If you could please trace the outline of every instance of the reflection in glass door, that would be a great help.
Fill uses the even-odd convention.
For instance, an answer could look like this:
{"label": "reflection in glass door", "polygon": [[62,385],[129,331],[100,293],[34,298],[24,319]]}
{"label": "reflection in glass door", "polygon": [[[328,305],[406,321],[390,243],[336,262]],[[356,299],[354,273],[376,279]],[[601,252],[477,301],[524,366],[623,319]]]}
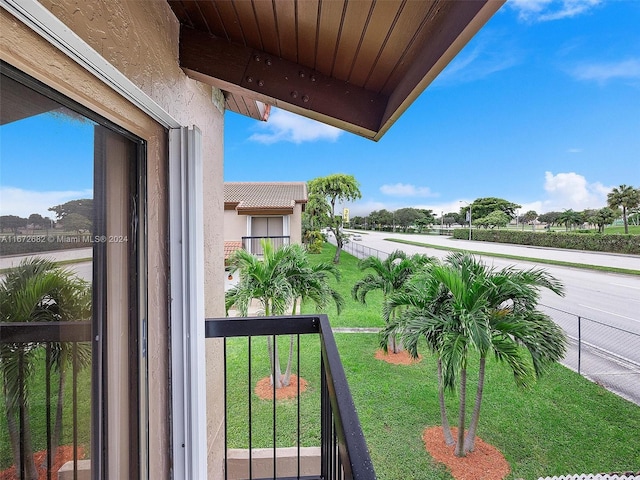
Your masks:
{"label": "reflection in glass door", "polygon": [[[140,224],[144,218],[140,197],[143,143],[3,63],[0,91],[0,321],[0,471],[21,479],[74,477],[89,470],[92,478],[139,478],[139,456],[145,445],[138,419],[145,403],[140,387],[143,346],[139,344],[144,307],[141,301],[141,279]],[[113,447],[114,461],[106,457]]]}

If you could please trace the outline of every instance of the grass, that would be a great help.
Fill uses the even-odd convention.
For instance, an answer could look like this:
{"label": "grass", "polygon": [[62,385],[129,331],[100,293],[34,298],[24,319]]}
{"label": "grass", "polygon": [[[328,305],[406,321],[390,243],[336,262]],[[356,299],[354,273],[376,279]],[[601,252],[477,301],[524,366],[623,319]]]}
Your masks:
{"label": "grass", "polygon": [[[556,365],[530,390],[517,389],[507,368],[491,360],[488,364],[483,404],[478,435],[498,448],[504,454],[512,469],[509,479],[585,473],[618,472],[640,469],[640,445],[637,441],[637,433],[640,429],[640,408],[560,365]],[[392,365],[373,359],[379,338],[374,334],[336,334],[337,343],[378,478],[382,480],[413,479],[451,479],[444,468],[432,462],[422,443],[421,434],[426,426],[439,425],[435,360],[427,353],[421,363],[409,366]],[[364,306],[349,299],[351,286],[364,274],[357,269],[357,259],[343,252],[341,259],[342,282],[334,284],[348,301],[340,317],[330,312],[332,326],[380,326],[381,297],[373,298]],[[246,393],[249,386],[246,362],[246,339],[230,347],[228,371],[239,376],[229,384],[239,386],[231,401],[229,418],[232,446],[247,447],[246,420],[247,414]],[[301,396],[301,415],[304,420],[302,442],[303,446],[318,445],[319,425],[307,417],[319,412],[317,339],[312,336],[301,340],[302,376],[310,381],[310,389]],[[273,404],[253,396],[252,417],[260,430],[252,433],[253,446],[272,447],[271,429]],[[288,400],[277,405],[276,414],[279,431],[277,445],[294,445],[295,432],[286,432],[287,424],[294,425],[298,401]],[[253,339],[252,383],[269,373],[266,352],[266,340]],[[456,422],[456,394],[447,393],[450,421]],[[312,261],[331,260],[335,247],[326,245],[322,254],[312,256]],[[284,366],[288,337],[280,347]],[[471,380],[468,392],[473,393],[475,388]]]}
{"label": "grass", "polygon": [[[358,267],[358,258],[342,251],[340,263],[341,278],[338,282],[331,278],[330,282],[333,288],[341,293],[345,301],[345,307],[339,316],[334,305],[326,312],[330,317],[332,327],[384,327],[384,322],[379,313],[382,307],[382,292],[376,291],[369,293],[366,299],[367,303],[365,308],[358,302],[351,297],[351,288],[357,281],[363,277],[363,273]],[[326,243],[322,253],[311,255],[312,262],[331,262],[335,253],[335,247],[330,247]],[[314,313],[315,309],[312,304],[306,303],[302,309],[302,313]]]}
{"label": "grass", "polygon": [[594,265],[548,259],[544,259],[531,257],[525,257],[513,255],[488,252],[470,250],[444,246],[393,238],[386,238],[387,241],[447,251],[456,251],[460,252],[465,251],[474,254],[485,256],[531,262],[539,264],[546,264],[593,270],[614,273],[618,273],[632,275],[640,275],[640,271],[633,269],[627,269],[616,267]]}
{"label": "grass", "polygon": [[[484,399],[478,433],[481,438],[497,447],[505,456],[512,469],[511,478],[535,478],[551,475],[626,471],[640,468],[640,446],[636,440],[640,425],[640,408],[561,366],[557,365],[530,390],[518,390],[506,368],[493,361],[488,365]],[[411,366],[394,366],[375,360],[372,355],[377,347],[377,336],[370,334],[337,334],[337,343],[376,470],[380,479],[414,478],[439,478],[440,471],[432,465],[419,436],[425,427],[440,424],[437,400],[437,387],[435,361],[428,353],[420,364]],[[455,394],[447,394],[450,421],[456,422]],[[475,388],[472,382],[468,387],[470,394]],[[468,410],[473,407],[469,398]]]}
{"label": "grass", "polygon": [[[605,228],[604,234],[625,234],[624,230],[624,226],[610,226]],[[628,228],[629,234],[636,235],[640,235],[640,226],[628,224]]]}
{"label": "grass", "polygon": [[[230,448],[248,448],[249,442],[249,398],[248,391],[251,390],[251,415],[261,420],[252,422],[251,440],[253,448],[265,448],[273,446],[273,401],[260,399],[253,390],[257,381],[270,374],[266,337],[251,337],[251,383],[249,383],[248,338],[233,338],[227,340],[228,412],[228,435]],[[320,444],[320,406],[318,394],[319,389],[320,354],[319,341],[316,336],[306,335],[300,337],[300,368],[294,356],[294,372],[301,372],[301,377],[309,382],[308,388],[300,397],[301,425],[300,437],[302,446],[316,446]],[[296,424],[298,404],[297,399],[276,401],[276,423],[285,427],[276,429],[276,443],[278,447],[295,445],[298,431],[290,427]],[[278,340],[281,364],[284,374],[289,346],[289,336],[281,336]]]}
{"label": "grass", "polygon": [[[28,377],[30,422],[34,448],[34,452],[47,449],[46,414],[46,407],[47,401],[45,385],[46,385],[45,360],[44,349],[37,352],[34,369]],[[77,411],[78,444],[84,447],[86,457],[90,456],[91,398],[91,367],[81,369],[77,377],[78,392]],[[68,368],[63,407],[63,422],[61,445],[69,445],[73,443],[72,376],[71,367]],[[13,464],[7,427],[7,421],[4,395],[0,394],[0,471]],[[51,408],[51,428],[55,420],[57,401],[58,374],[52,369],[51,376],[51,390],[49,400]]]}

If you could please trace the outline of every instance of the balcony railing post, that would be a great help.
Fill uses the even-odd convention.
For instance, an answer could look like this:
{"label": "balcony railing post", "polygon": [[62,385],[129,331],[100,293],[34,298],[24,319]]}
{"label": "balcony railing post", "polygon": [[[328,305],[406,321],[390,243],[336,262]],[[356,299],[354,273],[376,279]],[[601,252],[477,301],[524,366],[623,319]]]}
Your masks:
{"label": "balcony railing post", "polygon": [[51,426],[51,404],[50,400],[51,396],[51,375],[52,357],[51,344],[46,344],[45,363],[45,386],[46,402],[45,406],[46,412],[45,411],[46,419],[46,435],[47,439],[46,443],[47,453],[47,480],[51,480],[51,469],[55,455],[52,455]]}
{"label": "balcony railing post", "polygon": [[328,478],[329,466],[329,457],[331,432],[330,434],[331,427],[329,422],[331,417],[330,410],[328,388],[326,375],[326,371],[323,359],[321,359],[320,369],[321,413],[321,476],[324,480]]}

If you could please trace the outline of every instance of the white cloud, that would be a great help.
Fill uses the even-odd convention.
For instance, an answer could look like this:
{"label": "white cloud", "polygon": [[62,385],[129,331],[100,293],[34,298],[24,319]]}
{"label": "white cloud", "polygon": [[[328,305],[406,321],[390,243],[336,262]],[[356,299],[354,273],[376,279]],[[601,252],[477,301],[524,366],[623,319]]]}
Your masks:
{"label": "white cloud", "polygon": [[[589,182],[584,176],[574,172],[565,172],[554,174],[548,171],[544,175],[543,193],[538,200],[524,201],[515,198],[506,199],[521,205],[517,212],[522,215],[531,209],[540,214],[552,211],[563,211],[569,209],[580,211],[587,209],[598,209],[607,205],[607,195],[613,187],[604,185],[599,182]],[[365,199],[345,206],[350,209],[350,216],[366,216],[373,211],[384,209],[391,211],[406,207],[432,210],[435,216],[439,216],[443,213],[459,212],[461,208],[473,201],[476,198],[462,198],[447,202],[429,203],[411,203],[395,200],[387,202],[381,202],[374,199]],[[343,208],[341,204],[339,211]]]}
{"label": "white cloud", "polygon": [[574,172],[563,173],[559,173],[555,175],[551,172],[547,171],[545,174],[545,179],[544,188],[547,193],[548,198],[543,201],[540,213],[551,211],[562,211],[566,209],[571,209],[579,211],[589,208],[601,208],[607,205],[607,193],[610,192],[612,187],[604,186],[599,182],[589,183],[585,177]]}
{"label": "white cloud", "polygon": [[485,78],[495,73],[509,68],[520,63],[522,56],[518,48],[511,44],[513,40],[495,31],[480,32],[480,36],[475,39],[473,48],[463,50],[444,70],[434,81],[433,86],[452,85],[471,82]]}
{"label": "white cloud", "polygon": [[417,187],[410,184],[397,183],[390,185],[386,184],[381,186],[380,190],[384,195],[406,197],[431,197],[438,196],[438,194],[432,193],[429,187]]}
{"label": "white cloud", "polygon": [[34,213],[55,219],[55,213],[47,210],[49,208],[64,203],[71,200],[86,198],[93,198],[93,190],[69,191],[31,191],[13,187],[3,186],[0,189],[0,215],[16,215],[25,218]]}
{"label": "white cloud", "polygon": [[[373,200],[367,200],[363,201],[359,201],[355,203],[348,205],[343,205],[350,209],[350,216],[366,216],[374,211],[385,209],[390,211],[399,207],[390,207],[389,204],[384,203]],[[343,206],[339,206],[339,211],[342,211]]]}
{"label": "white cloud", "polygon": [[331,126],[280,109],[272,108],[269,120],[265,123],[260,123],[259,127],[264,133],[256,133],[250,136],[250,140],[266,144],[272,144],[278,142],[289,142],[297,144],[322,140],[336,141],[343,131],[335,127]]}
{"label": "white cloud", "polygon": [[517,11],[519,19],[523,21],[550,21],[574,17],[584,13],[596,7],[603,2],[601,0],[509,0],[508,5]]}
{"label": "white cloud", "polygon": [[567,153],[573,153],[571,154],[581,153],[583,150],[579,148],[569,148],[567,151]]}
{"label": "white cloud", "polygon": [[594,81],[598,83],[603,84],[611,80],[640,80],[640,59],[634,58],[615,62],[609,62],[582,64],[571,69],[569,73],[578,80],[587,81]]}

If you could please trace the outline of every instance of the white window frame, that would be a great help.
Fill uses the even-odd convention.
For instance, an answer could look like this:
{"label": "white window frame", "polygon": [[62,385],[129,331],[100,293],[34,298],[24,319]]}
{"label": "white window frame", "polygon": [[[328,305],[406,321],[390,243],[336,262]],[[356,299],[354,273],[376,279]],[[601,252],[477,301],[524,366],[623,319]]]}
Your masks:
{"label": "white window frame", "polygon": [[206,386],[204,290],[203,189],[201,134],[196,127],[171,129],[169,140],[170,161],[169,172],[170,244],[171,296],[171,345],[173,461],[174,479],[207,478],[206,403]]}

